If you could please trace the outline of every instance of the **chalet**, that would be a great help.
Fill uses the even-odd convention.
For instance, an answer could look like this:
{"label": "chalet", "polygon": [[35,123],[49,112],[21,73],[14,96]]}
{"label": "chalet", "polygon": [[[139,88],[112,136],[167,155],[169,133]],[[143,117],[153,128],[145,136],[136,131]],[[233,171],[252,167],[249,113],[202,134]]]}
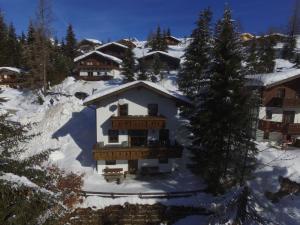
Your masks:
{"label": "chalet", "polygon": [[114,56],[120,59],[124,59],[125,53],[128,48],[128,47],[122,44],[115,42],[110,42],[96,48],[96,50],[104,53],[110,55]]}
{"label": "chalet", "polygon": [[260,90],[262,98],[261,106],[259,110],[259,117],[257,139],[269,139],[267,140],[283,143],[296,143],[298,137],[300,137],[300,69],[295,69],[282,72],[268,74],[248,76],[252,81],[250,86],[255,86]]}
{"label": "chalet", "polygon": [[118,43],[128,47],[129,48],[135,48],[138,46],[130,39],[122,39],[116,42]]}
{"label": "chalet", "polygon": [[25,75],[24,71],[18,68],[12,67],[0,67],[0,86],[3,86],[18,87],[23,85],[25,81],[24,75]]}
{"label": "chalet", "polygon": [[242,41],[249,41],[254,39],[255,37],[255,36],[249,33],[242,33],[240,36]]}
{"label": "chalet", "polygon": [[81,52],[86,53],[90,51],[96,50],[94,49],[102,45],[102,42],[98,40],[94,39],[84,39],[82,40],[78,43],[78,48]]}
{"label": "chalet", "polygon": [[168,46],[169,45],[177,45],[181,43],[181,40],[173,36],[165,36],[164,38]]}
{"label": "chalet", "polygon": [[75,64],[74,74],[77,79],[90,80],[90,81],[97,80],[107,80],[112,78],[120,73],[120,66],[122,62],[122,60],[113,56],[105,54],[101,52],[97,51],[92,51],[88,53],[87,53],[75,58],[74,60]]}
{"label": "chalet", "polygon": [[140,63],[141,62],[143,61],[144,65],[146,65],[147,68],[151,68],[151,65],[153,65],[153,63],[156,57],[157,57],[162,65],[163,69],[168,70],[175,70],[179,69],[180,65],[180,58],[175,57],[165,52],[161,51],[154,51],[147,53],[138,59]]}
{"label": "chalet", "polygon": [[93,157],[97,164],[97,171],[101,174],[105,174],[111,171],[116,171],[127,174],[128,173],[132,174],[152,172],[168,172],[173,171],[177,167],[182,155],[182,148],[178,143],[178,131],[180,126],[178,116],[178,106],[181,104],[191,104],[188,100],[182,96],[169,91],[156,84],[146,81],[134,81],[96,93],[85,100],[84,105],[89,106],[94,104],[96,112],[96,122],[97,142],[93,148]]}

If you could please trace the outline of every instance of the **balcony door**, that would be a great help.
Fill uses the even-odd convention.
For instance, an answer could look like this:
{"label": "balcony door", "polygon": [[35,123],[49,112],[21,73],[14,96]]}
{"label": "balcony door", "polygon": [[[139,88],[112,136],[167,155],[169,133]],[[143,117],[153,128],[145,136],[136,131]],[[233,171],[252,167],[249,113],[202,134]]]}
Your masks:
{"label": "balcony door", "polygon": [[282,121],[285,125],[286,124],[294,123],[295,113],[294,111],[284,111],[283,113],[283,117]]}
{"label": "balcony door", "polygon": [[128,132],[128,136],[129,146],[134,147],[145,147],[147,146],[148,132],[147,130],[129,130]]}

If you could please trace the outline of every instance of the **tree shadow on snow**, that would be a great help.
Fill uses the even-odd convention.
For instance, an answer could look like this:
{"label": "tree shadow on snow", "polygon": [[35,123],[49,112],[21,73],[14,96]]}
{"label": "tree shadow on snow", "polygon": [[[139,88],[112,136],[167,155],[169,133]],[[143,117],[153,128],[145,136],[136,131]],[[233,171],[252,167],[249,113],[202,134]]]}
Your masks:
{"label": "tree shadow on snow", "polygon": [[75,158],[80,162],[82,166],[87,167],[95,167],[95,162],[92,157],[92,148],[96,141],[96,125],[95,112],[93,109],[86,107],[81,111],[72,113],[71,119],[52,135],[52,138],[56,138],[63,137],[69,134],[81,150],[80,154]]}

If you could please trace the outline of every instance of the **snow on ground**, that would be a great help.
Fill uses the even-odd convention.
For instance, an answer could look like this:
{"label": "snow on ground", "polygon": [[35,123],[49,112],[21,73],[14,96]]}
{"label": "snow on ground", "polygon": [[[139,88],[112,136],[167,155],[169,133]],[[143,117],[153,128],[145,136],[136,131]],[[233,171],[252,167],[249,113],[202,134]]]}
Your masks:
{"label": "snow on ground", "polygon": [[[182,164],[180,170],[170,175],[163,175],[153,178],[138,178],[126,179],[122,184],[108,183],[95,171],[95,162],[92,158],[92,145],[96,142],[95,119],[95,113],[93,109],[83,106],[82,101],[74,97],[75,92],[85,92],[90,95],[109,87],[113,87],[121,84],[122,80],[100,81],[95,82],[77,81],[70,77],[61,84],[51,88],[52,93],[63,93],[64,95],[58,94],[48,95],[43,105],[35,104],[36,96],[26,90],[22,92],[11,88],[4,88],[1,96],[9,100],[1,105],[1,110],[10,112],[13,118],[23,123],[33,123],[32,133],[41,133],[26,145],[28,151],[23,157],[32,155],[49,148],[56,149],[50,156],[48,164],[54,164],[67,171],[78,173],[84,173],[84,184],[83,189],[89,191],[141,193],[139,192],[159,192],[180,191],[200,189],[204,187],[200,179],[191,174]],[[254,178],[248,182],[256,199],[264,210],[262,214],[277,221],[283,225],[287,224],[291,225],[300,223],[300,198],[296,196],[286,196],[279,203],[275,204],[266,199],[264,195],[265,191],[277,191],[279,187],[278,176],[287,177],[300,183],[300,166],[299,161],[300,149],[292,149],[284,151],[271,147],[266,143],[257,143],[260,151],[258,157],[259,165],[254,174]],[[144,199],[137,196],[117,198],[113,199],[94,196],[88,196],[80,206],[102,208],[108,205],[130,203],[152,204],[159,202],[168,205],[180,205],[203,206],[209,208],[213,207],[214,202],[220,202],[224,196],[220,199],[204,193],[200,193],[192,197],[171,199]],[[172,90],[177,90],[176,81],[176,71],[166,75],[164,80],[160,81],[160,85]],[[52,106],[49,102],[51,97],[55,101]]]}

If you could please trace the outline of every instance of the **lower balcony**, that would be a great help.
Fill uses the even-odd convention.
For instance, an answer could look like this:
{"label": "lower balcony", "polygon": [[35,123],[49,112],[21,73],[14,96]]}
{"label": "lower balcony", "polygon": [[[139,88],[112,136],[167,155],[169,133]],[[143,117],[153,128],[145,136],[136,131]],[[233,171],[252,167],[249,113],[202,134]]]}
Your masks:
{"label": "lower balcony", "polygon": [[170,146],[161,146],[131,147],[125,147],[117,145],[105,146],[99,146],[99,144],[95,144],[93,148],[93,158],[96,160],[132,160],[147,159],[170,158],[181,158],[182,154],[182,146],[178,145]]}
{"label": "lower balcony", "polygon": [[258,127],[258,129],[267,132],[278,132],[286,134],[297,135],[295,134],[300,134],[300,123],[286,123],[270,121],[263,120],[259,120]]}

